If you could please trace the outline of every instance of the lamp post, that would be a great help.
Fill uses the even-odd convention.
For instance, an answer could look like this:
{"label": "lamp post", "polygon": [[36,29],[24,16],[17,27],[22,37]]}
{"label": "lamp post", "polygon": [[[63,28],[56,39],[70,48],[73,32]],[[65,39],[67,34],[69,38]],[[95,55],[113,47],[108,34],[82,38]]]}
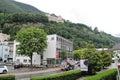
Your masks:
{"label": "lamp post", "polygon": [[3,61],[3,44],[0,40],[1,50],[1,55],[2,53],[1,57],[1,61]]}

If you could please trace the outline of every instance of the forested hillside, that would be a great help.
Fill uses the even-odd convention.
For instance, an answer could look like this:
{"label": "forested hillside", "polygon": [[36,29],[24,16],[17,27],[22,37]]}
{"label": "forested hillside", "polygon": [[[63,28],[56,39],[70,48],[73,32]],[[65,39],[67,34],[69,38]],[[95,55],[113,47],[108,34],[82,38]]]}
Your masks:
{"label": "forested hillside", "polygon": [[48,17],[47,17],[43,14],[37,14],[25,13],[27,14],[23,13],[6,13],[5,15],[2,13],[0,13],[0,28],[1,28],[3,33],[6,33],[11,35],[11,40],[14,40],[14,35],[15,37],[17,30],[18,32],[21,28],[25,27],[34,26],[44,29],[47,34],[57,34],[71,40],[74,44],[74,48],[77,49],[87,47],[85,46],[86,42],[90,41],[94,43],[96,45],[94,46],[98,48],[107,47],[112,47],[115,43],[120,41],[120,39],[112,36],[113,35],[108,34],[104,32],[99,32],[97,28],[96,27],[93,31],[89,26],[83,24],[79,24],[78,22],[78,24],[69,22],[70,21],[66,21],[63,23],[59,23],[51,21],[48,21]]}
{"label": "forested hillside", "polygon": [[120,38],[117,38],[113,36],[102,31],[99,32],[98,28],[97,27],[93,30],[88,26],[84,24],[77,23],[73,23],[69,21],[65,21],[64,23],[58,23],[53,21],[49,21],[47,16],[45,16],[45,13],[33,14],[35,13],[24,13],[24,9],[25,10],[30,7],[29,6],[21,3],[20,4],[11,0],[0,0],[0,6],[2,5],[1,1],[4,2],[9,2],[15,5],[15,4],[20,5],[26,5],[22,8],[25,8],[23,9],[19,7],[19,8],[23,10],[23,13],[14,12],[18,7],[13,8],[13,9],[9,14],[6,10],[6,12],[2,12],[3,9],[3,11],[7,9],[8,11],[8,7],[3,7],[5,8],[0,7],[1,12],[0,14],[0,29],[1,29],[3,33],[10,34],[11,36],[11,40],[12,40],[16,39],[14,37],[19,30],[24,27],[28,27],[33,26],[38,27],[44,29],[47,34],[57,34],[73,41],[74,47],[74,49],[78,49],[86,47],[86,42],[90,41],[93,42],[96,48],[108,47],[108,48],[112,47],[115,43],[120,42]]}
{"label": "forested hillside", "polygon": [[17,2],[13,0],[0,0],[0,12],[4,12],[11,13],[15,12],[24,13],[28,12],[31,13],[39,14],[41,11],[34,7],[29,5],[18,2]]}

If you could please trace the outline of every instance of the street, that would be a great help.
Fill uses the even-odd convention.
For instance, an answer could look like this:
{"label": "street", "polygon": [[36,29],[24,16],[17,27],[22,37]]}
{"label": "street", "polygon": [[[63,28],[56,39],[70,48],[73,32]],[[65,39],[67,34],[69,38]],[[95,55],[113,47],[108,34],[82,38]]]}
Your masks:
{"label": "street", "polygon": [[[32,70],[29,68],[24,68],[14,69],[14,67],[12,66],[7,66],[9,71],[7,74],[0,74],[1,75],[6,75],[11,74],[16,76],[16,80],[30,80],[31,77],[40,76],[49,75],[57,73],[60,73],[61,72],[60,68],[33,68]],[[109,68],[107,69],[116,68],[116,63],[112,63],[111,66],[107,67]],[[77,80],[81,80],[85,77],[81,77],[80,79]]]}
{"label": "street", "polygon": [[16,76],[16,80],[30,80],[31,77],[39,76],[48,75],[61,72],[60,68],[47,68],[43,69],[39,68],[33,68],[32,70],[29,68],[24,68],[14,69],[14,67],[12,66],[7,66],[9,71],[7,74],[1,74],[0,75],[8,75],[8,74],[15,75]]}

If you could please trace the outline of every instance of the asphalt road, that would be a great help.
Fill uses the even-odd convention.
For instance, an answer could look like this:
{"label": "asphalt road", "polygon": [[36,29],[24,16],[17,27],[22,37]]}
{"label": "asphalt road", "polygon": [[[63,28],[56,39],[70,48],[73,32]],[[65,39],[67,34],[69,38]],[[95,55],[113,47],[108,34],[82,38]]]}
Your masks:
{"label": "asphalt road", "polygon": [[60,68],[33,68],[32,70],[29,68],[24,68],[14,69],[14,67],[12,66],[7,66],[9,71],[7,74],[0,74],[2,75],[6,75],[11,74],[16,76],[16,80],[30,80],[31,76],[32,77],[38,76],[49,75],[61,72]]}

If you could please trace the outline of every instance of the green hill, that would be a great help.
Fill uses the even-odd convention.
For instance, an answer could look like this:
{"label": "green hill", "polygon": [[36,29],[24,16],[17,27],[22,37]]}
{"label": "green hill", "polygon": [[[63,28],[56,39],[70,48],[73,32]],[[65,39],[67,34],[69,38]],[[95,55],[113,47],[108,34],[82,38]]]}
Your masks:
{"label": "green hill", "polygon": [[[102,31],[99,31],[97,27],[93,30],[88,25],[77,23],[73,23],[68,21],[64,21],[64,23],[58,23],[53,21],[49,21],[48,17],[41,11],[29,5],[13,1],[14,0],[0,0],[0,12],[1,10],[0,17],[0,29],[2,29],[2,32],[11,35],[11,40],[12,40],[16,39],[14,37],[19,30],[24,27],[35,26],[44,29],[47,34],[57,34],[73,41],[74,49],[86,48],[86,42],[90,41],[90,42],[94,43],[95,47],[98,48],[104,48],[102,47],[110,48],[116,43],[120,42],[120,38],[115,37]],[[36,14],[39,13],[41,12],[44,14]],[[5,10],[7,13],[4,14]]]}
{"label": "green hill", "polygon": [[41,11],[34,7],[23,3],[17,2],[13,0],[0,0],[0,12],[6,12],[11,13],[15,12],[13,13],[17,12],[22,13],[27,13],[25,12],[30,13],[35,13],[36,14],[41,12]]}

